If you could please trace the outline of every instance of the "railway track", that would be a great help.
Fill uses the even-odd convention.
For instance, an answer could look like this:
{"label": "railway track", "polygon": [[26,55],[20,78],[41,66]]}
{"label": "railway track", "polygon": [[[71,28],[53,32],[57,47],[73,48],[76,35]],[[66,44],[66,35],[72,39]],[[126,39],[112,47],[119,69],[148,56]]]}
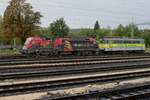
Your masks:
{"label": "railway track", "polygon": [[[111,58],[107,57],[101,58],[89,58],[85,59],[81,58],[67,59],[63,60],[59,59],[51,60],[44,61],[44,60],[39,63],[36,60],[26,61],[26,63],[23,61],[14,62],[14,64],[10,65],[5,62],[0,63],[2,65],[4,65],[0,67],[0,80],[2,81],[6,80],[25,79],[31,79],[39,77],[45,77],[49,76],[51,77],[55,76],[68,75],[78,75],[86,73],[87,74],[106,71],[113,70],[111,71],[116,71],[128,69],[134,69],[149,68],[150,64],[150,58],[149,56],[145,56],[141,55],[143,56],[125,57],[116,57],[116,56]],[[133,72],[118,74],[109,75],[97,76],[94,75],[86,77],[79,77],[68,79],[52,80],[35,82],[24,83],[10,84],[6,84],[0,85],[0,96],[6,96],[22,94],[37,92],[42,91],[54,90],[61,89],[74,87],[96,83],[101,83],[124,80],[134,79],[144,77],[149,77],[150,75],[150,70],[145,70],[147,71]]]}
{"label": "railway track", "polygon": [[79,86],[91,84],[111,82],[118,80],[116,81],[127,80],[132,79],[145,77],[149,77],[150,73],[150,71],[141,71],[139,72],[134,72],[124,73],[108,75],[98,75],[86,76],[82,76],[71,78],[62,79],[54,80],[45,81],[33,82],[17,84],[1,85],[0,88],[0,96],[6,96],[22,94],[38,92],[52,90],[57,90],[59,86],[59,89],[70,88],[75,86]]}
{"label": "railway track", "polygon": [[89,58],[101,58],[116,57],[126,57],[131,56],[129,57],[138,56],[150,56],[150,53],[145,53],[143,54],[125,54],[127,55],[123,54],[110,54],[112,55],[108,54],[105,54],[97,56],[70,56],[72,55],[68,56],[70,55],[66,56],[61,56],[57,57],[59,56],[55,57],[41,57],[37,58],[31,57],[26,57],[22,55],[11,56],[1,57],[0,58],[0,62],[7,62],[14,61],[12,62],[19,61],[33,61],[40,60],[38,61],[43,60],[53,60],[68,59],[75,59],[86,58],[84,57]]}
{"label": "railway track", "polygon": [[[107,55],[93,56],[75,56],[69,55],[67,56],[60,56],[54,57],[56,56],[50,57],[30,57],[22,56],[18,56],[14,57],[16,56],[12,56],[8,57],[10,56],[6,57],[0,57],[0,62],[15,61],[29,61],[42,60],[46,60],[55,59],[53,60],[58,59],[56,60],[63,59],[75,59],[88,57],[87,58],[93,57],[94,58],[100,57],[98,58],[103,57],[111,57],[112,56],[117,57],[115,56],[119,57],[122,55]],[[143,56],[146,56],[148,54],[143,54]],[[142,55],[137,55],[140,56]]]}
{"label": "railway track", "polygon": [[77,95],[67,96],[55,98],[45,97],[44,97],[39,100],[149,100],[150,98],[150,83],[146,84],[134,86],[131,86],[123,88],[121,87],[122,88],[117,88],[113,89],[100,91],[101,90],[94,90],[89,92],[89,93]]}
{"label": "railway track", "polygon": [[1,81],[5,80],[14,79],[12,80],[24,79],[28,79],[47,77],[51,77],[58,76],[56,77],[63,75],[71,75],[75,74],[73,75],[88,73],[90,74],[91,73],[111,71],[128,70],[126,69],[131,70],[135,69],[133,70],[142,69],[147,69],[147,71],[150,66],[150,63],[144,63],[138,64],[137,62],[137,64],[121,65],[117,64],[119,65],[114,64],[116,65],[111,65],[107,66],[105,65],[100,67],[98,66],[92,67],[82,68],[82,66],[77,68],[67,69],[68,68],[64,69],[60,69],[62,68],[55,70],[46,69],[40,70],[42,69],[36,70],[37,69],[25,71],[23,70],[24,71],[19,70],[21,71],[4,72],[0,74],[0,79]]}
{"label": "railway track", "polygon": [[12,67],[4,66],[5,67],[1,66],[0,69],[0,80],[17,79],[22,79],[31,78],[42,77],[51,76],[66,75],[75,74],[86,73],[90,73],[106,71],[112,70],[119,70],[132,69],[149,68],[150,66],[150,58],[141,59],[133,59],[129,58],[124,60],[124,58],[123,58],[119,60],[105,60],[85,62],[81,62],[63,63],[56,63],[40,65],[41,64],[33,65],[28,66],[28,65],[17,67],[19,66],[10,66]]}
{"label": "railway track", "polygon": [[57,69],[62,68],[60,69],[65,68],[66,70],[66,68],[68,69],[72,67],[72,65],[74,69],[76,65],[78,69],[78,66],[80,66],[80,67],[85,65],[89,66],[87,65],[95,65],[99,66],[99,64],[123,64],[121,63],[127,64],[132,62],[136,63],[134,62],[138,63],[149,62],[150,60],[150,58],[139,58],[131,59],[127,58],[125,59],[119,59],[121,60],[116,59],[112,60],[113,59],[109,60],[101,60],[97,59],[97,60],[95,59],[94,61],[90,60],[91,61],[87,60],[89,61],[85,60],[86,61],[82,60],[84,61],[75,60],[74,62],[74,60],[67,62],[62,62],[58,63],[60,62],[50,63],[35,64],[31,64],[17,65],[11,65],[1,66],[0,69],[0,73],[3,73],[7,71],[9,72],[13,72],[14,71],[15,73],[15,69],[17,71],[28,69],[41,69],[39,70],[47,68]]}
{"label": "railway track", "polygon": [[30,59],[26,60],[25,59],[23,60],[24,59],[17,61],[4,61],[0,62],[1,67],[3,65],[12,65],[27,64],[32,64],[39,63],[37,64],[44,63],[64,63],[71,62],[75,62],[79,61],[77,62],[82,61],[95,61],[110,60],[115,60],[119,59],[117,60],[122,59],[139,59],[137,58],[141,59],[144,58],[142,59],[149,58],[150,58],[150,56],[136,56],[132,57],[101,57],[87,58],[79,58],[65,59],[41,59],[37,60],[39,59],[35,59],[29,60]]}

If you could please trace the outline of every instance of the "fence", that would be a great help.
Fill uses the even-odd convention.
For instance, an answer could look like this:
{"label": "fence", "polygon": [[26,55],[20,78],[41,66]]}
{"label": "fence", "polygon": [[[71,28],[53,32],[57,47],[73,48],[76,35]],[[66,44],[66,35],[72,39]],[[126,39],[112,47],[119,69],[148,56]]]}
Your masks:
{"label": "fence", "polygon": [[8,45],[0,45],[0,50],[10,50],[17,49],[21,49],[22,46],[18,46]]}
{"label": "fence", "polygon": [[11,55],[20,54],[20,51],[22,46],[18,46],[6,45],[0,45],[0,56]]}

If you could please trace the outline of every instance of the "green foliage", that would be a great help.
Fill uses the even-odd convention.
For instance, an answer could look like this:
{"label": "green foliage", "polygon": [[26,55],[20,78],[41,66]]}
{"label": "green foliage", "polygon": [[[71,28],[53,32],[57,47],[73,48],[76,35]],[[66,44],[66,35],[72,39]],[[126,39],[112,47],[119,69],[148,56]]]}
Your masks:
{"label": "green foliage", "polygon": [[75,37],[79,37],[76,32],[69,32],[68,35],[69,38]]}
{"label": "green foliage", "polygon": [[93,29],[81,29],[76,35],[79,37],[89,37],[94,35],[94,33]]}
{"label": "green foliage", "polygon": [[0,16],[0,30],[2,27],[2,23],[3,21],[2,16]]}
{"label": "green foliage", "polygon": [[26,38],[31,35],[38,31],[40,22],[40,18],[42,17],[40,13],[41,12],[34,12],[32,6],[28,3],[24,2],[27,0],[11,0],[5,11],[4,15],[4,19],[3,24],[5,38],[6,36],[10,41],[13,38],[17,37],[22,38],[20,39],[24,41],[25,39]]}
{"label": "green foliage", "polygon": [[0,17],[0,45],[4,43],[1,43],[4,41],[3,32],[3,28],[2,27],[3,19],[1,15]]}
{"label": "green foliage", "polygon": [[131,37],[132,35],[132,31],[133,33],[133,34],[136,38],[138,36],[139,32],[140,32],[138,28],[135,24],[131,24],[124,26],[120,24],[115,30],[114,33],[115,31],[114,36],[127,37]]}
{"label": "green foliage", "polygon": [[142,33],[138,36],[141,38],[145,39],[145,41],[146,47],[150,48],[150,30],[144,30],[140,32]]}
{"label": "green foliage", "polygon": [[65,22],[63,18],[61,18],[57,20],[50,24],[49,28],[51,31],[52,35],[56,36],[65,37],[68,35],[69,31],[70,30],[68,26]]}
{"label": "green foliage", "polygon": [[112,30],[109,28],[102,28],[104,29],[100,29],[100,37],[110,36],[110,34]]}
{"label": "green foliage", "polygon": [[134,35],[134,38],[141,38],[145,39],[146,48],[147,46],[149,49],[150,45],[150,30],[139,30],[137,26],[134,24],[128,24],[130,25],[122,26],[124,25],[120,25],[113,31],[116,32],[112,35],[117,36],[119,36],[124,37],[122,36],[127,37],[129,37],[130,39],[131,36],[132,31]]}
{"label": "green foliage", "polygon": [[115,30],[114,36],[121,36],[119,37],[126,36],[127,35],[126,31],[126,27],[124,27],[124,26],[120,24]]}
{"label": "green foliage", "polygon": [[99,29],[95,30],[91,29],[81,29],[76,35],[76,36],[81,37],[96,37],[98,39],[105,36],[109,36],[111,31],[111,30],[107,28],[102,28],[104,29]]}
{"label": "green foliage", "polygon": [[99,22],[97,20],[94,27],[94,31],[101,29],[100,28]]}
{"label": "green foliage", "polygon": [[2,17],[0,15],[0,38],[2,34]]}
{"label": "green foliage", "polygon": [[127,25],[126,28],[126,32],[128,35],[128,37],[132,37],[132,31],[135,38],[137,35],[138,37],[139,31],[138,27],[134,24],[130,23],[132,24]]}
{"label": "green foliage", "polygon": [[48,28],[44,27],[40,29],[40,33],[42,34],[46,34],[51,35],[51,32],[50,28]]}

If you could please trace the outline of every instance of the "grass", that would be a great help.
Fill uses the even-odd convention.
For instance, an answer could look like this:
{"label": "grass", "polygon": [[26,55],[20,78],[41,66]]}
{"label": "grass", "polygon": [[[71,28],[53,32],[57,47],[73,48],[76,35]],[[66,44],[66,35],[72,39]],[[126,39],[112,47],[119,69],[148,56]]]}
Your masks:
{"label": "grass", "polygon": [[150,52],[150,48],[146,48],[146,52]]}
{"label": "grass", "polygon": [[19,51],[20,50],[0,50],[0,56],[10,56],[13,55],[11,56],[15,55],[20,54]]}

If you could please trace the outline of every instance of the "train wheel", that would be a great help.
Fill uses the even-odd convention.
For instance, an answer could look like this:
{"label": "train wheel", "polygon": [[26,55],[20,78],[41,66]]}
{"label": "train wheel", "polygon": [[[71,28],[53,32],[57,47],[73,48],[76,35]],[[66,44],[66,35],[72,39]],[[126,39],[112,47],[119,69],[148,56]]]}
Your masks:
{"label": "train wheel", "polygon": [[76,54],[77,56],[81,56],[81,52],[79,51],[77,51]]}
{"label": "train wheel", "polygon": [[40,52],[38,50],[36,53],[36,58],[39,58],[40,56]]}
{"label": "train wheel", "polygon": [[64,55],[63,54],[60,50],[58,53],[58,57],[60,58]]}
{"label": "train wheel", "polygon": [[95,51],[94,54],[98,56],[99,55],[102,53],[99,51]]}
{"label": "train wheel", "polygon": [[47,57],[48,56],[49,57],[53,56],[53,53],[48,53]]}
{"label": "train wheel", "polygon": [[92,50],[91,52],[90,50],[88,53],[89,56],[92,56],[93,54]]}
{"label": "train wheel", "polygon": [[81,52],[82,56],[87,56],[88,55],[88,51],[83,52],[82,53]]}
{"label": "train wheel", "polygon": [[55,51],[54,54],[54,56],[58,56],[58,51]]}

